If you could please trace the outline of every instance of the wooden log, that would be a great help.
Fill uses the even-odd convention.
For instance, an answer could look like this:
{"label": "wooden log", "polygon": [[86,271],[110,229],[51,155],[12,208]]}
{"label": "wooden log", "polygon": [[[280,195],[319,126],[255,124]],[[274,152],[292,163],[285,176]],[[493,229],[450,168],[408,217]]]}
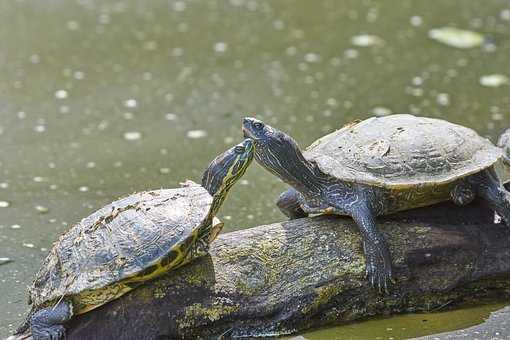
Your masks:
{"label": "wooden log", "polygon": [[365,265],[360,237],[352,219],[329,216],[302,219],[272,224],[220,235],[211,248],[210,255],[139,288],[117,300],[90,312],[73,318],[67,325],[69,339],[181,339],[247,337],[261,337],[295,333],[306,329],[344,323],[373,316],[407,312],[428,311],[490,296],[506,297],[510,291],[510,230],[504,225],[492,224],[493,214],[479,203],[460,210],[449,204],[414,211],[380,220],[380,227],[390,247],[394,262],[397,282],[389,295],[383,295],[371,288],[365,278]]}

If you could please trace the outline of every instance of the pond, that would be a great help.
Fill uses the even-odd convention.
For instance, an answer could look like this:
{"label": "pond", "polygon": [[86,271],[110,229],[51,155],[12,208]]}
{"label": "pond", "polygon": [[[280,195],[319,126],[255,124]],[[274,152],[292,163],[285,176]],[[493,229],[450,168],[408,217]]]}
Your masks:
{"label": "pond", "polygon": [[[26,310],[26,288],[54,240],[73,223],[120,196],[149,188],[174,187],[188,178],[198,181],[208,162],[227,147],[241,139],[241,117],[254,114],[291,134],[303,146],[353,120],[399,111],[444,118],[476,129],[479,133],[494,140],[510,123],[510,95],[508,59],[510,54],[510,4],[505,0],[468,1],[458,0],[439,1],[343,0],[310,1],[304,0],[258,1],[252,0],[166,1],[21,0],[0,2],[0,258],[12,260],[0,266],[0,337],[9,335]],[[281,220],[285,217],[275,208],[274,199],[286,186],[254,163],[219,213],[229,231]],[[415,332],[393,338],[420,335],[468,325],[450,322],[460,314],[439,313],[433,327],[411,322]],[[312,339],[328,339],[348,333],[347,326],[309,334]],[[384,319],[384,328],[399,329],[410,323],[406,317]],[[375,334],[380,326],[376,321],[356,324],[359,334]],[[488,306],[471,309],[469,322],[476,323],[486,316]],[[451,27],[470,31],[454,31]]]}

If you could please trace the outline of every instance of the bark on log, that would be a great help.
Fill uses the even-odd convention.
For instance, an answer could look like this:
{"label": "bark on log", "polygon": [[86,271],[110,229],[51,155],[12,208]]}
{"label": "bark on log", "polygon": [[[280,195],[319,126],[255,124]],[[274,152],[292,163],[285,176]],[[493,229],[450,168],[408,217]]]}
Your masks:
{"label": "bark on log", "polygon": [[394,262],[397,282],[390,295],[382,295],[370,288],[365,278],[365,266],[360,237],[352,219],[336,217],[316,217],[278,223],[220,235],[211,248],[210,255],[196,261],[166,276],[145,285],[111,303],[73,319],[68,325],[68,339],[155,339],[255,337],[288,334],[311,328],[342,323],[384,314],[432,310],[483,297],[510,295],[510,230],[504,225],[491,224],[493,215],[479,203],[462,209],[454,208],[449,204],[419,210],[381,220],[379,225],[390,247]]}

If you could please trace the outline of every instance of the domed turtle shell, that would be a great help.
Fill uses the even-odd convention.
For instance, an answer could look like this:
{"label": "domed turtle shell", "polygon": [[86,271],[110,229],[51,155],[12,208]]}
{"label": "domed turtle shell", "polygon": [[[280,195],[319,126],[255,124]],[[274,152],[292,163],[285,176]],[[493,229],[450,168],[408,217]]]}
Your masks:
{"label": "domed turtle shell", "polygon": [[[30,300],[34,306],[51,305],[66,297],[73,302],[74,314],[79,314],[97,307],[117,297],[134,288],[137,284],[153,277],[164,269],[168,270],[181,264],[188,255],[187,251],[195,243],[198,229],[207,219],[213,198],[205,188],[194,183],[185,187],[137,193],[115,201],[82,220],[59,238],[46,258],[29,291]],[[213,223],[214,228],[221,228],[221,222],[216,218]]]}
{"label": "domed turtle shell", "polygon": [[376,117],[348,125],[337,131],[318,139],[304,153],[305,158],[317,164],[321,171],[342,180],[394,189],[399,189],[427,185],[441,185],[480,171],[493,165],[502,158],[502,150],[496,147],[488,140],[480,136],[471,129],[442,120],[415,116],[407,114],[396,114],[380,118]]}

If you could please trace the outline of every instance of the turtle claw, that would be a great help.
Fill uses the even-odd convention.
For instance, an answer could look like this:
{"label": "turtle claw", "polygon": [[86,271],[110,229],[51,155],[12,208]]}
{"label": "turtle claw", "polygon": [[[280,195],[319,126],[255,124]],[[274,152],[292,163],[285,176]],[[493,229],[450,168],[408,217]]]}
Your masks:
{"label": "turtle claw", "polygon": [[379,250],[374,247],[369,246],[365,243],[366,271],[366,275],[369,281],[371,286],[376,289],[382,294],[388,295],[390,292],[391,285],[395,283],[392,272],[391,259],[390,261],[389,256],[385,256],[384,251]]}

